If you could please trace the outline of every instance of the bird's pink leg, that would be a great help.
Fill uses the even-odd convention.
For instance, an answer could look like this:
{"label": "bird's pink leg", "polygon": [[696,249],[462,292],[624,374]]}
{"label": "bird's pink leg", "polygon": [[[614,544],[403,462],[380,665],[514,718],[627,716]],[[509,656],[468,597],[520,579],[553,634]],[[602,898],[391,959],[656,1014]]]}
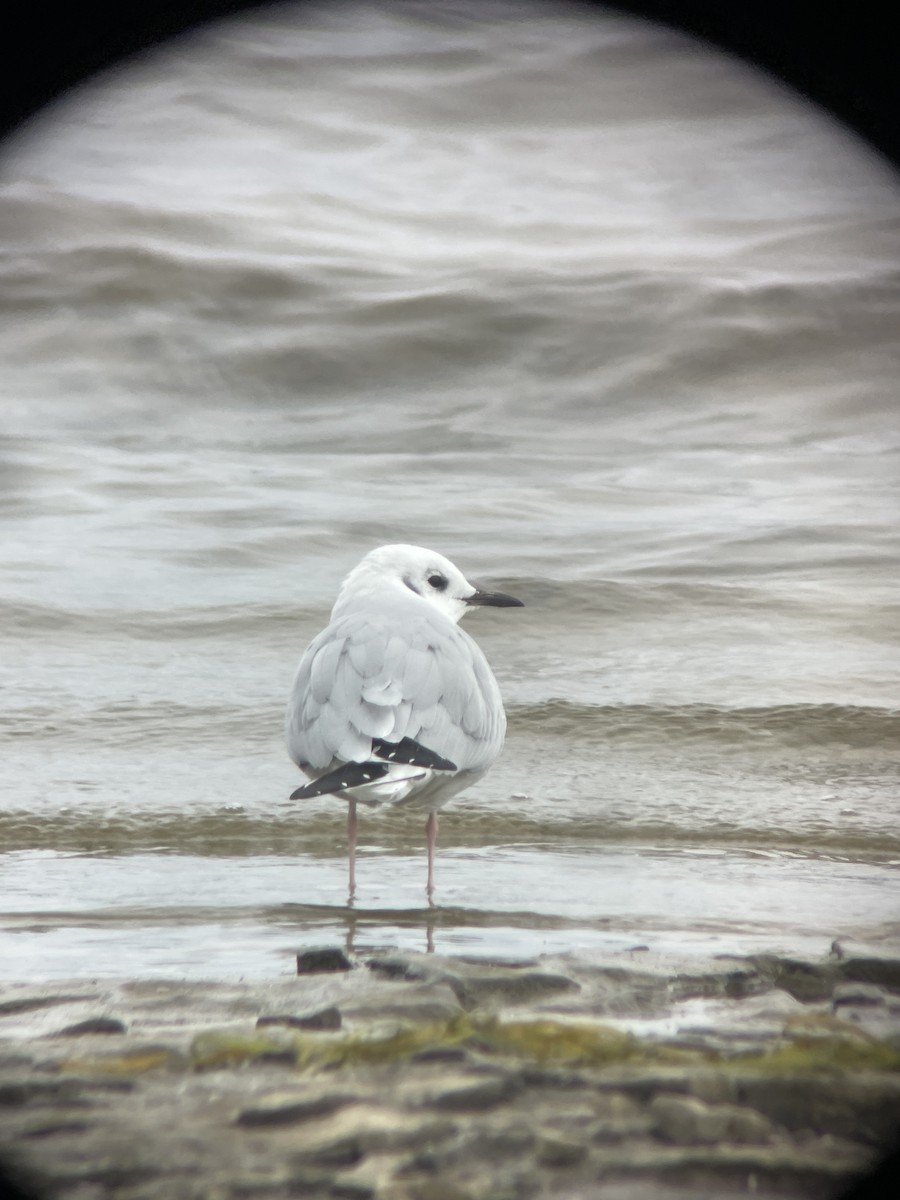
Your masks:
{"label": "bird's pink leg", "polygon": [[348,806],[348,820],[347,825],[348,843],[349,879],[349,898],[351,902],[355,894],[355,861],[358,825],[356,801],[351,799]]}
{"label": "bird's pink leg", "polygon": [[429,901],[432,900],[434,888],[434,858],[438,829],[438,819],[436,811],[431,811],[426,822],[426,839],[428,862],[427,885],[426,889]]}

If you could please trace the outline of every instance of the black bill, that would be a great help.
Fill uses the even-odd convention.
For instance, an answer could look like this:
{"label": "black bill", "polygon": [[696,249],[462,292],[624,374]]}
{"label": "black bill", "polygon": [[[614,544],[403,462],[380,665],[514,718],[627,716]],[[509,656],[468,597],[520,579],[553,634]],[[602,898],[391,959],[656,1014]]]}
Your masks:
{"label": "black bill", "polygon": [[507,594],[477,590],[465,599],[466,604],[472,606],[519,607],[524,607],[523,602]]}

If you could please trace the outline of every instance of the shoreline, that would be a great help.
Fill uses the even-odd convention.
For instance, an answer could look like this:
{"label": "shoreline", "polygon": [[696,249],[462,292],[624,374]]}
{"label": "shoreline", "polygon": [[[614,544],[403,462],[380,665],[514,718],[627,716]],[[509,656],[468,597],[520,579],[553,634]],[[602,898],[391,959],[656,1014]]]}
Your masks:
{"label": "shoreline", "polygon": [[875,1166],[897,1133],[900,1104],[900,959],[856,957],[805,960],[769,955],[666,959],[651,952],[608,955],[549,955],[515,962],[395,952],[351,957],[336,949],[301,952],[297,976],[250,982],[108,979],[0,986],[0,1155],[20,1166],[46,1196],[160,1200],[171,1197],[317,1196],[380,1200],[456,1200],[607,1196],[630,1200],[687,1189],[706,1198],[747,1190],[761,1196],[835,1197]]}

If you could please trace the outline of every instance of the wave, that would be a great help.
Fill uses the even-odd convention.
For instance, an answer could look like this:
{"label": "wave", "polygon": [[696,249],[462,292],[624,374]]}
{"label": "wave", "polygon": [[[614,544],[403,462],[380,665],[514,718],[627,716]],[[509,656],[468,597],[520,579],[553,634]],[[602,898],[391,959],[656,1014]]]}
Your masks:
{"label": "wave", "polygon": [[[33,602],[0,601],[0,627],[19,636],[59,631],[81,637],[113,638],[121,635],[140,640],[207,638],[227,634],[249,635],[263,627],[269,634],[298,631],[327,617],[327,607],[323,605],[284,604],[272,605],[253,603],[175,609],[170,611],[152,610],[78,609]],[[296,648],[301,649],[302,634]]]}
{"label": "wave", "polygon": [[49,705],[34,705],[0,716],[0,729],[5,737],[19,741],[53,739],[55,745],[65,742],[79,746],[113,746],[122,751],[141,746],[178,747],[220,743],[239,744],[245,752],[269,743],[279,736],[283,720],[283,705],[252,709],[235,705],[209,705],[193,706],[160,701],[148,703],[117,702],[89,708],[67,710]]}
{"label": "wave", "polygon": [[[317,807],[283,802],[265,811],[250,805],[189,812],[163,807],[110,814],[93,805],[59,813],[38,813],[24,808],[0,812],[0,840],[7,855],[19,852],[105,857],[147,854],[166,856],[193,855],[203,858],[288,857],[322,859],[339,858],[346,853],[344,809],[330,801]],[[754,858],[826,859],[837,862],[877,862],[891,868],[900,865],[900,837],[880,830],[820,828],[755,828],[719,821],[702,826],[648,819],[641,821],[617,820],[602,815],[574,820],[561,813],[550,823],[544,811],[535,817],[522,809],[495,811],[464,798],[445,813],[441,846],[459,853],[476,854],[527,849],[565,855],[595,848],[633,850],[654,855],[708,855],[712,852]],[[365,853],[418,855],[422,848],[422,823],[407,814],[387,811],[366,822]]]}
{"label": "wave", "polygon": [[737,745],[763,742],[793,747],[824,745],[866,749],[884,746],[895,747],[900,739],[900,709],[834,704],[795,704],[729,708],[705,704],[671,706],[636,704],[594,706],[555,698],[535,705],[507,706],[511,732],[571,738],[583,737],[588,729],[592,740],[695,740]]}
{"label": "wave", "polygon": [[[582,742],[640,742],[658,743],[711,742],[721,747],[729,746],[797,748],[819,746],[852,749],[894,748],[900,741],[900,709],[827,703],[732,707],[711,704],[659,705],[638,703],[598,705],[553,698],[535,703],[507,705],[510,737],[566,738],[572,745]],[[0,716],[0,727],[7,737],[22,739],[55,736],[83,742],[115,742],[120,745],[139,744],[152,737],[155,742],[182,743],[239,738],[242,745],[272,738],[272,731],[280,729],[282,717],[280,698],[273,695],[272,703],[251,705],[225,704],[192,705],[167,701],[120,701],[74,710],[47,704],[21,706]],[[221,631],[216,621],[197,619],[202,630],[209,634]],[[241,627],[241,613],[235,612],[218,619]],[[297,629],[297,618],[293,613],[290,624]]]}

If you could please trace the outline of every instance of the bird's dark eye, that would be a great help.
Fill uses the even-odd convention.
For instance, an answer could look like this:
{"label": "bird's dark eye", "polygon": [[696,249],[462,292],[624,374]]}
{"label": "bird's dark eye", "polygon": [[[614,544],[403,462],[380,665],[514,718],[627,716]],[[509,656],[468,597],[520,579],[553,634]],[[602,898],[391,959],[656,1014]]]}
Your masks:
{"label": "bird's dark eye", "polygon": [[445,590],[448,584],[448,580],[441,574],[434,574],[428,577],[427,581],[429,585],[439,591]]}

